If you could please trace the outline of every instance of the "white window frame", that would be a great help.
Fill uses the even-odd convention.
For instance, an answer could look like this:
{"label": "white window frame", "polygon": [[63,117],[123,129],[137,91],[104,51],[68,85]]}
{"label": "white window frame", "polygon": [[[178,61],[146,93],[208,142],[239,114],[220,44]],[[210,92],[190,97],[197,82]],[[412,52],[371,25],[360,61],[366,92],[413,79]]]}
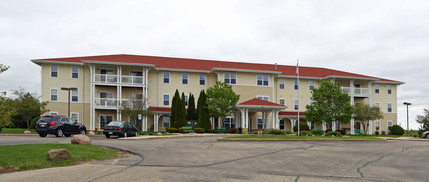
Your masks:
{"label": "white window frame", "polygon": [[[167,128],[170,127],[171,123],[171,117],[169,116],[163,116],[162,122],[163,124],[162,123],[163,128]],[[170,118],[168,120],[168,125],[169,126],[165,127],[165,122],[166,124],[165,119],[166,117]]]}
{"label": "white window frame", "polygon": [[294,102],[294,110],[299,110],[299,99],[295,99]]}
{"label": "white window frame", "polygon": [[375,94],[379,94],[380,92],[380,85],[379,84],[375,84],[374,87],[374,92]]}
{"label": "white window frame", "polygon": [[378,131],[380,130],[380,121],[376,120],[378,121],[375,121],[375,130]]}
{"label": "white window frame", "polygon": [[[189,83],[189,74],[187,73],[182,73],[182,85],[188,85]],[[186,80],[186,84],[185,82]]]}
{"label": "white window frame", "polygon": [[75,120],[78,124],[79,122],[79,113],[77,112],[71,112],[69,117],[73,119],[75,119],[71,116],[76,115],[77,115],[76,120]]}
{"label": "white window frame", "polygon": [[284,90],[285,88],[285,79],[279,79],[279,89]]}
{"label": "white window frame", "polygon": [[[237,75],[236,73],[226,72],[224,74],[224,82],[228,84],[235,85],[237,84]],[[232,83],[232,80],[235,80],[235,83]]]}
{"label": "white window frame", "polygon": [[184,95],[185,97],[185,107],[188,107],[189,103],[189,96],[188,95]]}
{"label": "white window frame", "polygon": [[[71,90],[70,97],[70,101],[73,102],[79,102],[79,93],[77,89],[75,90]],[[76,97],[78,99],[75,101],[73,101],[73,97]]]}
{"label": "white window frame", "polygon": [[[50,91],[50,101],[55,101],[53,102],[58,101],[58,89],[56,88],[51,88]],[[52,91],[55,90],[56,92],[56,100],[52,100],[52,95],[53,97]]]}
{"label": "white window frame", "polygon": [[[170,83],[170,75],[171,77],[170,72],[163,72],[163,83],[168,84]],[[166,81],[167,78],[167,83]]]}
{"label": "white window frame", "polygon": [[375,102],[374,106],[380,108],[380,103],[379,102]]}
{"label": "white window frame", "polygon": [[[261,99],[259,100],[270,101],[270,97],[268,96],[256,96],[256,98]],[[267,99],[268,100],[266,100],[266,99]]]}
{"label": "white window frame", "polygon": [[387,85],[387,94],[392,94],[392,85]]}
{"label": "white window frame", "polygon": [[297,79],[295,79],[294,82],[293,87],[294,85],[294,90],[298,90],[299,88],[299,84]]}
{"label": "white window frame", "polygon": [[[72,66],[71,69],[71,78],[74,79],[79,79],[79,67],[77,66]],[[77,78],[74,78],[73,75],[75,73],[77,74]],[[74,72],[73,69],[73,68],[77,68],[77,72]]]}
{"label": "white window frame", "polygon": [[[264,129],[265,127],[264,128],[264,123],[263,118],[257,118],[257,122],[256,125],[257,129]],[[261,122],[261,128],[259,128],[260,120]]]}
{"label": "white window frame", "polygon": [[[58,78],[59,76],[59,66],[57,65],[51,65],[50,68],[50,77],[53,78]],[[56,67],[56,76],[52,76],[53,71],[54,73],[53,68]]]}
{"label": "white window frame", "polygon": [[[269,86],[269,75],[263,74],[257,74],[256,77],[257,77],[256,80],[258,81],[256,81],[258,86]],[[260,85],[259,83],[260,81]]]}
{"label": "white window frame", "polygon": [[390,129],[389,128],[393,126],[393,121],[389,121],[391,120],[387,121],[387,130],[390,131]]}
{"label": "white window frame", "polygon": [[50,112],[49,115],[53,116],[57,116],[58,114],[58,112]]}
{"label": "white window frame", "polygon": [[[393,104],[389,102],[388,104],[387,102],[387,112],[389,113],[392,113],[393,111]],[[390,108],[390,112],[389,112],[389,108]],[[391,107],[389,107],[389,106],[390,106]]]}
{"label": "white window frame", "polygon": [[[204,74],[200,74],[199,77],[199,85],[206,85],[206,75]],[[202,80],[204,83],[205,84],[201,84]]]}
{"label": "white window frame", "polygon": [[[170,94],[163,94],[163,99],[162,97],[163,101],[163,106],[170,106],[171,105],[170,102]],[[166,102],[165,97],[166,96],[168,96],[168,100],[166,101],[168,101],[168,105],[165,104],[165,100]]]}
{"label": "white window frame", "polygon": [[315,81],[311,80],[309,82],[309,89],[310,91],[314,89],[315,87]]}
{"label": "white window frame", "polygon": [[[279,101],[280,106],[281,105],[286,105],[286,100],[284,98],[280,98]],[[282,103],[283,100],[283,104]]]}

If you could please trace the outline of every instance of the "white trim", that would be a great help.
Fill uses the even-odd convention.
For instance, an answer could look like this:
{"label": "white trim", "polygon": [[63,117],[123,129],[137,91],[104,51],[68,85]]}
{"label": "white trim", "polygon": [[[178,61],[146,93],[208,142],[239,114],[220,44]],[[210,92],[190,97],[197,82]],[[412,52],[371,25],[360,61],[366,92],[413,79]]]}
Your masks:
{"label": "white trim", "polygon": [[[163,78],[163,79],[162,83],[165,84],[170,84],[171,80],[171,78],[170,80],[171,76],[170,72],[162,72]],[[165,82],[165,77],[166,79],[165,74],[166,73],[168,73],[168,83]]]}
{"label": "white trim", "polygon": [[393,127],[393,121],[392,120],[388,120],[386,124],[387,124],[387,131],[389,131],[389,124],[390,122]]}
{"label": "white trim", "polygon": [[[257,95],[256,98],[260,99],[260,100],[264,100],[264,101],[270,101],[270,96],[266,96],[266,95]],[[264,100],[265,97],[267,97],[268,98],[268,100]],[[261,98],[258,98],[258,97],[261,97]],[[262,98],[262,99],[261,99]]]}
{"label": "white trim", "polygon": [[375,81],[374,83],[388,84],[397,85],[405,84],[405,82],[395,82],[381,81]]}
{"label": "white trim", "polygon": [[134,66],[150,67],[155,68],[155,65],[154,64],[132,63],[115,62],[105,61],[99,61],[85,60],[81,60],[82,63],[87,63],[92,64],[90,63],[96,64],[100,64],[117,65]]}
{"label": "white trim", "polygon": [[[300,79],[306,79],[317,80],[321,80],[324,78],[318,77],[311,77],[299,76]],[[291,79],[295,78],[296,80],[297,76],[289,75],[278,75],[279,78],[293,78]]]}
{"label": "white trim", "polygon": [[[189,85],[189,73],[182,73],[181,76],[181,84],[184,85]],[[186,74],[187,78],[186,76],[186,82],[188,83],[183,83],[184,76],[183,78],[184,74]]]}
{"label": "white trim", "polygon": [[[282,105],[286,106],[286,99],[284,98],[279,98],[279,104]],[[285,103],[281,104],[281,100],[285,101],[283,102]]]}
{"label": "white trim", "polygon": [[214,67],[213,66],[212,71],[217,71],[234,72],[240,72],[257,73],[261,73],[276,74],[280,74],[283,72],[274,71],[258,70],[242,69],[226,68],[222,68]]}
{"label": "white trim", "polygon": [[[256,74],[256,85],[259,86],[266,87],[270,87],[270,81],[269,83],[270,77],[270,75],[264,74]],[[261,79],[262,85],[258,85],[258,75],[261,75]],[[267,80],[268,84],[266,85],[264,85],[264,76],[268,76]]]}
{"label": "white trim", "polygon": [[[163,93],[162,96],[162,102],[163,104],[161,105],[166,106],[171,106],[172,102],[171,104],[172,100],[171,98],[170,100],[170,94],[166,93]],[[165,105],[164,98],[165,95],[168,95],[168,105]]]}
{"label": "white trim", "polygon": [[[284,83],[286,83],[285,80],[286,79],[279,79],[278,81],[279,85],[278,83],[278,89],[281,90],[285,90],[285,88],[286,84]],[[283,88],[280,87],[282,80],[283,82]]]}
{"label": "white trim", "polygon": [[[79,98],[79,90],[77,89],[75,90],[71,90],[70,98],[70,102],[77,103],[78,103],[80,99]],[[77,92],[77,101],[73,101],[73,92]]]}
{"label": "white trim", "polygon": [[[59,95],[58,88],[50,88],[50,90],[49,99],[47,99],[51,102],[58,102],[59,98]],[[56,100],[52,100],[52,90],[56,90],[57,92],[56,97],[57,95],[57,99]]]}
{"label": "white trim", "polygon": [[[314,80],[310,80],[309,79],[308,84],[310,86],[308,87],[310,91],[314,90],[316,88],[315,85],[315,81]],[[312,86],[313,86],[313,89],[309,88]],[[310,84],[313,83],[313,85]]]}
{"label": "white trim", "polygon": [[[207,75],[205,74],[199,74],[198,77],[198,85],[204,86],[208,84],[206,83],[207,81],[206,77],[207,79]],[[204,85],[201,85],[201,75],[204,75]]]}
{"label": "white trim", "polygon": [[[386,91],[388,95],[392,95],[393,93],[392,85],[388,84],[390,85],[385,86],[387,87],[386,90]],[[389,92],[390,89],[390,94]]]}
{"label": "white trim", "polygon": [[[80,67],[76,66],[71,66],[71,79],[79,79],[80,77]],[[78,74],[77,78],[73,78],[73,68],[76,67],[78,68],[77,76]]]}
{"label": "white trim", "polygon": [[[393,104],[390,102],[388,102],[387,105],[387,113],[393,113]],[[389,103],[391,106],[391,112],[389,112]]]}
{"label": "white trim", "polygon": [[58,115],[58,112],[49,112],[49,115],[53,116],[51,115],[54,114]]}
{"label": "white trim", "polygon": [[30,60],[34,63],[39,65],[42,64],[46,63],[47,64],[57,64],[72,65],[83,65],[83,63],[66,62],[62,61],[54,61],[40,60],[34,59],[36,60]]}
{"label": "white trim", "polygon": [[[238,81],[237,74],[236,72],[223,72],[223,77],[222,81],[226,83],[225,80],[225,74],[229,74],[229,83],[226,84],[230,85],[237,85]],[[235,76],[235,83],[233,84],[231,82],[233,73]]]}
{"label": "white trim", "polygon": [[372,78],[358,77],[343,76],[329,75],[325,77],[322,78],[325,79],[329,79],[334,78],[334,79],[338,78],[343,79],[347,79],[362,80],[371,80],[376,81],[380,79],[376,78]]}
{"label": "white trim", "polygon": [[[299,99],[294,99],[294,111],[299,111],[300,108],[299,107],[300,104],[299,103],[300,102]],[[295,109],[295,106],[298,106],[298,109]],[[298,105],[296,105],[296,102],[298,101]]]}
{"label": "white trim", "polygon": [[[50,78],[59,78],[59,66],[57,65],[50,65]],[[55,66],[57,67],[57,73],[56,71],[57,75],[56,77],[52,77],[52,67]]]}
{"label": "white trim", "polygon": [[80,120],[79,117],[79,112],[71,112],[69,117],[73,119],[72,115],[75,114],[77,114],[77,122],[78,124]]}
{"label": "white trim", "polygon": [[206,74],[210,73],[210,71],[202,70],[196,70],[186,69],[182,69],[166,68],[154,68],[158,71],[164,71],[179,72],[186,72],[201,73],[206,73]]}

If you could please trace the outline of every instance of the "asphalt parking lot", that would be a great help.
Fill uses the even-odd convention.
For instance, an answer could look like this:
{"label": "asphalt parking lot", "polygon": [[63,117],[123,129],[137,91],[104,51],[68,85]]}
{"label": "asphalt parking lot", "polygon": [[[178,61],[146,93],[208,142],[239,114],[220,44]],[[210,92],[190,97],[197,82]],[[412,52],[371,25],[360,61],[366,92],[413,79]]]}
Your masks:
{"label": "asphalt parking lot", "polygon": [[[0,175],[0,181],[427,181],[429,177],[427,170],[429,154],[429,142],[407,141],[361,142],[217,142],[218,135],[214,137],[195,137],[140,140],[129,140],[107,139],[103,137],[92,137],[93,144],[119,148],[134,152],[135,156],[128,158],[94,162],[75,166],[10,173]],[[31,143],[70,143],[70,138],[58,138],[51,136],[44,138],[36,136],[0,136],[0,145],[5,145]]]}

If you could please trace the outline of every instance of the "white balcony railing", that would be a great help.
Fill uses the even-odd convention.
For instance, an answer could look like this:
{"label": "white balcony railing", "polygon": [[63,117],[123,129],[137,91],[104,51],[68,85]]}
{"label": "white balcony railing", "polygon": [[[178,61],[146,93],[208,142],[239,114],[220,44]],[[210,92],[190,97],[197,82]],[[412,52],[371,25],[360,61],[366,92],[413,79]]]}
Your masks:
{"label": "white balcony railing", "polygon": [[144,107],[144,105],[143,100],[139,99],[122,99],[121,107],[129,107],[133,108]]}
{"label": "white balcony railing", "polygon": [[[368,88],[354,88],[353,91],[353,95],[356,96],[366,96],[370,95],[370,92]],[[343,92],[348,94],[351,95],[351,88],[349,87],[342,87],[342,90]]]}
{"label": "white balcony railing", "polygon": [[95,82],[97,83],[101,83],[114,84],[118,83],[118,76],[116,75],[100,74],[95,74]]}
{"label": "white balcony railing", "polygon": [[143,85],[143,77],[141,76],[132,76],[122,75],[121,78],[121,80],[123,84],[134,85]]}
{"label": "white balcony railing", "polygon": [[94,105],[98,107],[111,108],[116,108],[117,106],[117,99],[115,98],[94,98]]}

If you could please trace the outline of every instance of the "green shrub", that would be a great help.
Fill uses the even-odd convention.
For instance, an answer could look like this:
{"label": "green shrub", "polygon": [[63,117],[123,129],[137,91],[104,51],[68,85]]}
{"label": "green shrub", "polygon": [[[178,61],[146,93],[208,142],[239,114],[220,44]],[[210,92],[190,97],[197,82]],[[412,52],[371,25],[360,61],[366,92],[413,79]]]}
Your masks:
{"label": "green shrub", "polygon": [[179,128],[178,129],[178,133],[183,133],[183,128],[181,127]]}
{"label": "green shrub", "polygon": [[313,135],[311,131],[301,131],[300,134],[300,136],[312,136]]}
{"label": "green shrub", "polygon": [[178,132],[177,128],[171,127],[167,128],[166,127],[167,132],[172,133],[177,133]]}
{"label": "green shrub", "polygon": [[331,131],[330,131],[326,133],[326,136],[342,136],[340,132],[336,131],[335,132]]}
{"label": "green shrub", "polygon": [[294,132],[287,130],[286,129],[285,134],[292,134]]}
{"label": "green shrub", "polygon": [[386,133],[387,132],[383,131],[382,130],[381,135],[386,135]]}
{"label": "green shrub", "polygon": [[377,136],[381,135],[380,134],[378,130],[376,131],[375,132],[376,137]]}
{"label": "green shrub", "polygon": [[403,135],[405,131],[404,130],[401,126],[397,125],[393,125],[390,129],[390,134],[393,135]]}
{"label": "green shrub", "polygon": [[252,134],[258,134],[258,130],[255,130],[250,133]]}
{"label": "green shrub", "polygon": [[39,116],[34,118],[33,119],[31,123],[31,129],[35,129],[36,125],[36,122],[42,117]]}
{"label": "green shrub", "polygon": [[276,129],[271,129],[273,130],[269,130],[268,133],[269,134],[280,135],[284,135],[288,132]]}
{"label": "green shrub", "polygon": [[203,128],[195,128],[195,132],[198,133],[205,133],[205,129]]}
{"label": "green shrub", "polygon": [[[309,131],[309,125],[308,127],[307,123],[304,123],[300,122],[299,127],[300,127],[300,131]],[[297,132],[298,130],[298,125],[296,125],[293,127],[293,131]]]}
{"label": "green shrub", "polygon": [[211,133],[217,133],[217,130],[215,129],[208,129],[208,131],[206,132]]}
{"label": "green shrub", "polygon": [[311,130],[312,134],[318,136],[320,136],[324,134],[324,133],[323,129],[315,129]]}

